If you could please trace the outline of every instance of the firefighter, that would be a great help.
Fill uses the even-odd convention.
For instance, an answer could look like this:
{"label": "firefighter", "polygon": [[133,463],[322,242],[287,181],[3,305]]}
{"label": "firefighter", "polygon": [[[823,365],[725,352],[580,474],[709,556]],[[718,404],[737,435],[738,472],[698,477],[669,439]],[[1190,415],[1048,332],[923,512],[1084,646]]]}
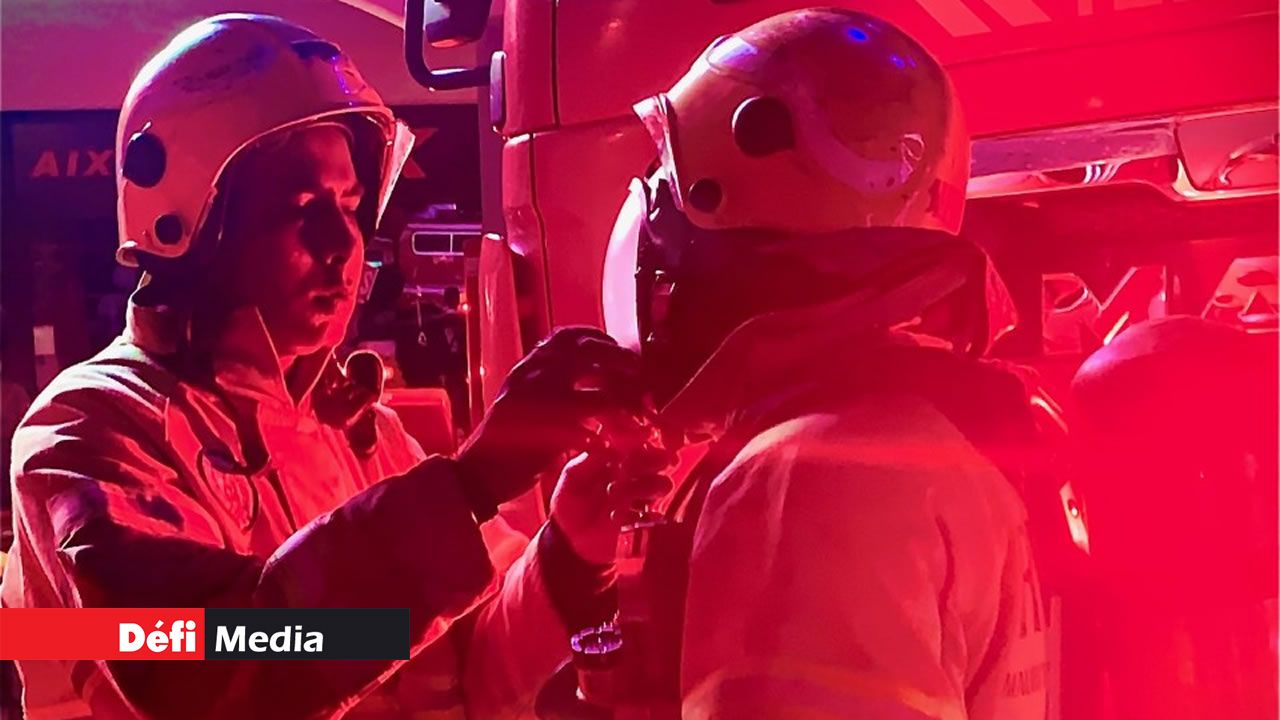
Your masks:
{"label": "firefighter", "polygon": [[492,410],[456,458],[426,457],[392,412],[376,403],[383,373],[376,357],[364,354],[339,364],[332,354],[351,316],[364,250],[408,150],[408,133],[339,48],[303,29],[266,15],[222,15],[195,23],[142,68],[123,103],[116,145],[120,262],[144,270],[123,335],[99,355],[62,373],[38,398],[15,436],[12,468],[16,539],[1,591],[6,607],[410,607],[412,662],[20,662],[26,711],[31,718],[271,718],[352,716],[497,718],[519,713],[562,656],[577,611],[604,589],[608,567],[579,557],[608,521],[607,494],[569,476],[559,487],[552,522],[532,542],[520,537],[514,564],[492,561],[484,543],[513,547],[496,507],[526,490],[567,451],[589,441],[584,418],[626,399],[610,389],[632,385],[638,360],[594,329],[558,331],[516,367]]}
{"label": "firefighter", "polygon": [[1238,328],[1188,316],[1171,316],[1134,325],[1089,357],[1072,382],[1073,435],[1080,477],[1088,495],[1097,604],[1097,664],[1107,675],[1118,717],[1196,720],[1212,718],[1275,719],[1277,698],[1276,629],[1277,567],[1276,359],[1274,334],[1250,336]]}
{"label": "firefighter", "polygon": [[689,540],[678,688],[682,717],[1042,718],[1050,675],[1045,638],[1048,624],[1030,551],[1017,448],[1035,432],[1024,387],[1014,375],[978,359],[1008,319],[993,301],[1001,289],[984,253],[958,236],[969,164],[968,139],[945,71],[917,42],[881,19],[853,11],[812,8],[778,15],[714,42],[672,89],[636,106],[660,157],[646,179],[635,181],[609,241],[603,286],[606,329],[624,345],[638,348],[665,425],[712,441],[706,457],[677,491],[665,514],[693,529]]}

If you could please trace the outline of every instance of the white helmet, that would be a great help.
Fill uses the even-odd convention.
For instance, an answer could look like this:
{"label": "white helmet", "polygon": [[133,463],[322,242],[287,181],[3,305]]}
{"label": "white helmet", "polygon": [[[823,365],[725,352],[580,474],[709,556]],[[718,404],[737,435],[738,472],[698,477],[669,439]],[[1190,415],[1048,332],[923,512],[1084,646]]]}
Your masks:
{"label": "white helmet", "polygon": [[180,33],[138,73],[124,100],[116,140],[119,240],[118,261],[136,267],[138,252],[169,259],[185,255],[205,224],[225,168],[239,152],[269,133],[326,119],[366,118],[377,145],[372,158],[379,192],[368,216],[374,224],[381,215],[412,144],[412,136],[337,46],[302,28],[273,16],[228,14],[203,19]]}

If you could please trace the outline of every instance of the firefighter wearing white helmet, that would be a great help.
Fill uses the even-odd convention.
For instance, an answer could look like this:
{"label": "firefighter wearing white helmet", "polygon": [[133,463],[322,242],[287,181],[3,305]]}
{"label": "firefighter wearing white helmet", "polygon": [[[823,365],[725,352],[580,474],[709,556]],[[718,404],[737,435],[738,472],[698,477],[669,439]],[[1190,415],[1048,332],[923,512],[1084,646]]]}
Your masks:
{"label": "firefighter wearing white helmet", "polygon": [[199,227],[218,224],[209,214],[225,169],[237,154],[268,135],[321,122],[347,123],[353,133],[368,134],[352,154],[368,166],[357,170],[369,173],[368,209],[361,221],[373,221],[382,211],[412,143],[412,136],[339,48],[304,29],[273,18],[229,15],[190,27],[141,69],[126,95],[116,136],[118,213],[121,262],[136,266],[141,253],[154,258],[176,258],[190,252]]}
{"label": "firefighter wearing white helmet", "polygon": [[1046,625],[1017,481],[1021,446],[1036,433],[1023,382],[978,358],[1007,322],[997,281],[983,252],[959,237],[969,149],[954,91],[944,70],[915,40],[877,17],[830,8],[783,13],[716,41],[672,89],[637,106],[660,151],[655,171],[634,183],[610,240],[603,288],[608,331],[639,351],[666,423],[714,442],[667,510],[690,531],[678,691],[684,717],[1041,718],[1046,711]]}
{"label": "firefighter wearing white helmet", "polygon": [[[505,392],[457,458],[425,457],[392,412],[377,403],[383,374],[376,358],[364,354],[338,363],[331,351],[350,320],[364,249],[408,150],[405,131],[341,49],[303,29],[269,16],[221,15],[190,26],[141,70],[126,98],[118,131],[119,259],[146,272],[129,305],[126,332],[99,355],[62,373],[36,400],[13,440],[16,543],[0,589],[5,607],[411,607],[411,662],[167,662],[19,661],[29,718],[269,718],[351,716],[404,717],[421,711],[489,718],[519,711],[563,656],[568,627],[590,621],[607,575],[596,546],[610,530],[604,490],[567,477],[558,488],[552,523],[532,542],[514,535],[496,515],[497,505],[520,494],[582,438],[582,419],[631,381],[635,358],[592,330],[554,335],[513,371]],[[593,378],[589,402],[573,389],[586,372]],[[485,542],[507,548],[509,557],[490,556]]]}

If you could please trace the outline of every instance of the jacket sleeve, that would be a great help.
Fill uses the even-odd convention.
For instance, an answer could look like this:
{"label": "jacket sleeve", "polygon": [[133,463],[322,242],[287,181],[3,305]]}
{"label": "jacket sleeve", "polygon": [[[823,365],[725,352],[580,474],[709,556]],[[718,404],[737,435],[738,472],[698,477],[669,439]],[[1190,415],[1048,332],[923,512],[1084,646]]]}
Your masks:
{"label": "jacket sleeve", "polygon": [[[507,523],[508,504],[500,514],[479,527],[497,576],[502,577],[500,591],[452,628],[449,639],[459,656],[457,667],[445,668],[441,658],[425,653],[399,670],[393,688],[400,712],[428,714],[460,702],[471,719],[531,718],[537,693],[568,655],[571,632],[606,620],[614,610],[611,566],[594,566],[579,560],[552,522],[537,531],[533,540]],[[408,467],[423,458],[419,446],[406,433],[395,412],[380,407],[385,423],[385,437],[399,466]],[[403,443],[392,441],[392,437],[403,437]],[[528,495],[515,503],[535,499]]]}
{"label": "jacket sleeve", "polygon": [[711,487],[696,534],[691,560],[682,670],[683,717],[692,719],[732,717],[785,718],[800,716],[964,720],[974,688],[987,687],[1003,673],[1005,637],[1018,611],[1008,587],[1025,572],[1025,558],[1012,555],[1005,509],[994,509],[981,500],[986,486],[1004,479],[984,477],[961,448],[954,455],[934,438],[912,438],[870,425],[853,434],[841,430],[830,416],[814,416],[783,425],[757,438]]}
{"label": "jacket sleeve", "polygon": [[[538,691],[569,656],[569,641],[573,632],[607,619],[613,608],[611,568],[586,564],[569,548],[553,522],[546,523],[506,573],[499,594],[476,613],[474,630],[465,645],[463,685],[468,717],[496,720],[531,717]],[[506,529],[506,533],[523,538],[517,531]]]}
{"label": "jacket sleeve", "polygon": [[[39,562],[24,563],[23,585],[28,599],[38,587],[45,602],[68,607],[410,607],[412,653],[416,653],[492,593],[494,575],[479,533],[448,459],[436,458],[368,488],[289,537],[266,562],[228,550],[217,523],[187,489],[169,450],[149,438],[164,437],[155,411],[126,390],[89,386],[53,393],[32,412],[16,434],[13,469],[20,539]],[[250,717],[329,717],[354,704],[405,661],[145,662],[98,662],[96,668],[140,716],[152,718]]]}

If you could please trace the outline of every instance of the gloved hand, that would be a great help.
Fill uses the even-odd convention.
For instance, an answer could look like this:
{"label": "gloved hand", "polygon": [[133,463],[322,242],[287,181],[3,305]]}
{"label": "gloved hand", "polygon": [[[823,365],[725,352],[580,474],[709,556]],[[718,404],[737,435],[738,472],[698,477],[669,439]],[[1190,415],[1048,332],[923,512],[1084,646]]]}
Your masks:
{"label": "gloved hand", "polygon": [[494,403],[457,455],[457,467],[469,495],[482,495],[495,505],[515,498],[531,488],[542,473],[560,469],[570,456],[590,447],[600,422],[592,420],[606,413],[626,412],[639,414],[645,411],[638,355],[617,345],[607,334],[593,328],[573,327],[556,330],[513,368]]}
{"label": "gloved hand", "polygon": [[552,521],[578,557],[590,564],[599,565],[611,564],[615,560],[618,534],[622,525],[640,518],[640,508],[652,505],[671,491],[673,483],[660,472],[674,464],[675,454],[648,446],[624,457],[616,449],[601,446],[577,456],[565,466],[552,497],[550,511]]}

